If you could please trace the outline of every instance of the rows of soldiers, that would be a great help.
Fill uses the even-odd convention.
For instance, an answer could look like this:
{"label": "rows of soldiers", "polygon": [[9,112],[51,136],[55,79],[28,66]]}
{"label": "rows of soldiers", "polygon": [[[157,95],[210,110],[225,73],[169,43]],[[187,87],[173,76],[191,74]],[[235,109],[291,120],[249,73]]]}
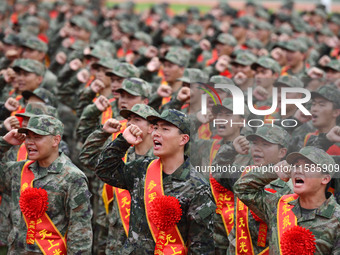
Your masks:
{"label": "rows of soldiers", "polygon": [[202,14],[197,7],[190,7],[183,13],[174,13],[168,3],[157,4],[138,14],[132,1],[111,5],[103,1],[71,0],[66,1],[8,0],[0,2],[0,155],[0,254],[218,254],[340,254],[340,126],[340,14],[328,13],[323,5],[316,5],[312,11],[295,11],[293,1],[284,1],[278,10],[269,10],[253,1],[248,1],[240,11],[225,3],[221,3]]}

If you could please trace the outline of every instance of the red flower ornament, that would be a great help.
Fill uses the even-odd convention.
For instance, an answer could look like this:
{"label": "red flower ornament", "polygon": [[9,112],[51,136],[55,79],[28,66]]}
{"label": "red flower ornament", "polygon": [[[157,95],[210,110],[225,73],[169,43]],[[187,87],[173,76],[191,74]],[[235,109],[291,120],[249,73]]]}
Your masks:
{"label": "red flower ornament", "polygon": [[182,213],[182,208],[181,210],[180,204],[177,198],[170,196],[157,196],[152,202],[150,206],[150,216],[149,214],[150,219],[159,229],[164,231],[174,226],[180,221]]}
{"label": "red flower ornament", "polygon": [[40,218],[47,211],[48,205],[48,195],[46,191],[46,190],[39,188],[34,188],[28,187],[21,194],[19,202],[20,208],[23,214],[28,218],[32,220],[36,220]]}
{"label": "red flower ornament", "polygon": [[291,255],[295,254],[304,255],[313,255],[316,249],[315,242],[315,238],[311,231],[300,226],[295,226],[283,233],[281,239],[280,243],[281,245],[282,255]]}
{"label": "red flower ornament", "polygon": [[182,208],[181,210],[180,204],[177,198],[171,196],[167,196],[161,195],[163,196],[158,196],[154,199],[150,205],[150,211],[149,216],[150,220],[154,223],[159,230],[159,233],[156,242],[155,250],[154,254],[163,254],[164,247],[165,245],[164,241],[166,237],[166,230],[167,230],[173,227],[180,221],[182,213]]}
{"label": "red flower ornament", "polygon": [[229,190],[224,187],[218,182],[217,182],[215,178],[210,178],[211,186],[212,184],[213,189],[219,192],[224,193],[228,192]]}

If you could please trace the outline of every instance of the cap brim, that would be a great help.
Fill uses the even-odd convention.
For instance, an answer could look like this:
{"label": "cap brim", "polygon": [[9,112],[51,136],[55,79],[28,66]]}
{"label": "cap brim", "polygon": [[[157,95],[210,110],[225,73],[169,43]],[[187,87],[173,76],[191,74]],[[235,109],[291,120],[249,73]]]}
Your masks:
{"label": "cap brim", "polygon": [[164,121],[178,128],[179,130],[179,127],[170,122],[169,121],[158,116],[152,115],[153,116],[148,116],[147,119],[150,123],[154,124],[159,121]]}
{"label": "cap brim", "polygon": [[145,118],[137,113],[130,110],[124,109],[120,111],[120,115],[126,119],[132,114],[136,115],[144,119],[145,119]]}
{"label": "cap brim", "polygon": [[30,131],[36,134],[41,135],[53,135],[49,133],[38,129],[32,128],[22,128],[18,129],[19,134],[20,133],[24,133],[27,134],[28,132],[29,131]]}
{"label": "cap brim", "polygon": [[26,112],[22,113],[19,113],[15,114],[15,116],[20,117],[27,117],[29,118],[36,115],[29,113],[24,113]]}
{"label": "cap brim", "polygon": [[134,96],[143,96],[133,91],[125,89],[126,88],[120,88],[115,91],[119,93],[123,91],[124,91]]}
{"label": "cap brim", "polygon": [[270,143],[275,144],[280,144],[278,143],[277,142],[260,135],[256,134],[252,134],[247,136],[246,135],[246,139],[249,141],[252,141],[256,139],[256,138],[260,138]]}
{"label": "cap brim", "polygon": [[311,91],[311,99],[315,98],[316,97],[321,97],[327,100],[328,101],[332,101],[328,99],[324,96],[317,92],[313,91],[312,93]]}
{"label": "cap brim", "polygon": [[230,111],[233,112],[233,110],[226,107],[222,105],[218,104],[219,105],[215,105],[212,107],[212,111],[213,115],[217,115],[221,110],[225,109]]}
{"label": "cap brim", "polygon": [[115,76],[123,78],[127,78],[127,77],[121,74],[114,71],[107,71],[105,74],[108,76]]}
{"label": "cap brim", "polygon": [[316,164],[313,160],[302,154],[298,152],[293,152],[288,155],[286,159],[287,163],[292,164],[293,164],[299,159],[304,159],[310,161],[315,164]]}
{"label": "cap brim", "polygon": [[23,96],[25,100],[27,100],[32,96],[34,96],[45,102],[45,100],[44,100],[40,97],[36,95],[36,94],[31,91],[26,91],[28,90],[22,92],[22,96]]}

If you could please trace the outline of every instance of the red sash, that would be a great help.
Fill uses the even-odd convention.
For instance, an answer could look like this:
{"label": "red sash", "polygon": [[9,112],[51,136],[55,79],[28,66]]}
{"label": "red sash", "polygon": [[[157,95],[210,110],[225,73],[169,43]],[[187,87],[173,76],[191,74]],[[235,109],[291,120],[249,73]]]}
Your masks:
{"label": "red sash", "polygon": [[[212,182],[218,183],[216,182],[210,173],[210,183],[212,194],[214,198],[217,207],[216,209],[216,213],[221,215],[225,229],[228,236],[234,225],[234,194],[230,191],[226,189],[225,190],[217,188]],[[216,155],[221,145],[220,145],[218,140],[215,140],[212,145],[211,147],[210,154],[210,165],[212,165],[212,162]]]}
{"label": "red sash", "polygon": [[114,187],[114,193],[116,196],[118,206],[119,210],[120,217],[123,224],[124,229],[126,234],[126,236],[128,236],[129,226],[130,213],[131,203],[131,198],[130,194],[128,190],[121,189],[116,187]]}
{"label": "red sash", "polygon": [[208,140],[212,135],[212,133],[210,129],[209,123],[204,123],[206,124],[202,124],[199,128],[198,131],[198,135],[199,139]]}
{"label": "red sash", "polygon": [[280,251],[280,255],[281,253],[281,244],[280,240],[282,236],[283,233],[288,230],[295,226],[297,226],[297,219],[295,215],[291,209],[295,206],[288,204],[288,202],[295,200],[298,198],[298,194],[289,194],[281,197],[278,203],[277,210],[277,222],[278,236],[278,240]]}
{"label": "red sash", "polygon": [[[235,214],[236,222],[236,240],[235,255],[241,255],[245,254],[248,255],[253,255],[254,251],[249,229],[249,221],[248,217],[249,213],[249,209],[242,201],[237,198],[236,207],[236,216]],[[263,221],[260,225],[259,233],[258,246],[265,247],[265,244],[267,232],[267,226]],[[269,247],[263,250],[260,254],[269,254]],[[241,174],[243,176],[252,169],[248,166],[245,171]],[[263,237],[265,237],[263,241]]]}
{"label": "red sash", "polygon": [[[156,243],[159,236],[163,240],[160,245],[157,244],[154,254],[165,254],[163,255],[172,254],[187,254],[187,248],[186,248],[182,237],[179,231],[177,226],[171,228],[166,231],[160,231],[149,218],[150,204],[157,196],[165,195],[164,194],[162,178],[162,165],[160,159],[155,159],[149,164],[146,175],[145,179],[144,192],[144,199],[147,221],[154,240]],[[163,253],[160,251],[163,250]]]}
{"label": "red sash", "polygon": [[27,159],[27,150],[25,144],[26,143],[22,143],[19,148],[17,155],[17,161],[22,161]]}
{"label": "red sash", "polygon": [[95,76],[93,75],[91,75],[89,79],[85,85],[85,88],[89,87],[94,80],[95,80]]}
{"label": "red sash", "polygon": [[113,134],[112,135],[112,141],[116,139],[119,134],[124,132],[126,128],[127,124],[127,119],[124,119],[120,121],[121,126],[121,130],[120,131]]}
{"label": "red sash", "polygon": [[[48,255],[63,254],[67,254],[67,247],[65,237],[63,237],[52,221],[49,217],[46,212],[41,218],[37,220],[31,220],[23,215],[28,230],[27,235],[26,241],[28,244],[32,244],[36,243],[44,254]],[[21,175],[21,193],[28,187],[33,187],[34,173],[28,168],[35,161],[27,161],[23,167]]]}

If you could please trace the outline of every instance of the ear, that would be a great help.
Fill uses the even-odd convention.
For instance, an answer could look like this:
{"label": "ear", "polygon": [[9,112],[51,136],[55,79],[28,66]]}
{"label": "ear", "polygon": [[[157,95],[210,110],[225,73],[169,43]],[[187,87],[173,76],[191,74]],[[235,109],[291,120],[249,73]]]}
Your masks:
{"label": "ear", "polygon": [[146,98],[142,100],[142,104],[144,104],[148,105],[149,101],[149,100],[150,99]]}
{"label": "ear", "polygon": [[287,152],[287,148],[280,148],[279,151],[279,155],[278,153],[279,157],[280,158],[282,159],[286,156]]}
{"label": "ear", "polygon": [[52,147],[54,148],[58,148],[59,145],[61,141],[61,136],[59,135],[55,135],[57,136],[53,136],[52,139]]}
{"label": "ear", "polygon": [[153,132],[153,124],[149,124],[148,126],[148,130],[147,133],[150,134]]}
{"label": "ear", "polygon": [[333,112],[333,117],[336,118],[339,116],[340,116],[340,109],[334,109]]}
{"label": "ear", "polygon": [[190,138],[189,135],[185,134],[182,134],[181,136],[181,140],[179,145],[182,146],[186,146],[184,145],[188,143]]}
{"label": "ear", "polygon": [[321,184],[326,185],[331,181],[331,177],[328,173],[327,175],[323,175],[322,179]]}
{"label": "ear", "polygon": [[38,76],[37,78],[39,82],[39,86],[41,84],[43,80],[43,76]]}

